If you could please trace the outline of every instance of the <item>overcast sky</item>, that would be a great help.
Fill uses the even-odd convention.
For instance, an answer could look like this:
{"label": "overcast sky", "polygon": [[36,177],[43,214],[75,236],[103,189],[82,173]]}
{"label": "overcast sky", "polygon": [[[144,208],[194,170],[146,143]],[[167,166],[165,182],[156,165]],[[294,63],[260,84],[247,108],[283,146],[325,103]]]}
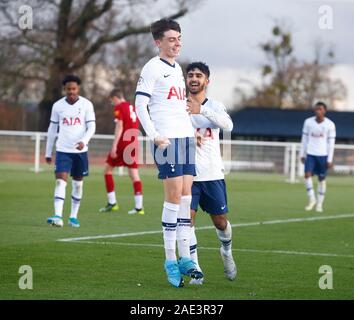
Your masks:
{"label": "overcast sky", "polygon": [[[314,56],[313,44],[318,39],[334,46],[338,67],[334,69],[333,76],[338,77],[346,84],[349,94],[346,102],[354,111],[354,0],[319,1],[315,0],[272,0],[262,1],[250,0],[246,1],[236,0],[204,0],[198,8],[179,20],[182,26],[183,48],[181,59],[206,61],[210,66],[213,75],[209,93],[228,104],[233,103],[232,89],[245,78],[254,82],[259,81],[258,67],[264,62],[264,57],[257,44],[269,39],[274,20],[284,21],[293,34],[294,53],[297,58],[309,60]],[[329,5],[333,10],[333,29],[320,29],[318,20],[324,15],[319,13],[319,8],[324,5]]]}

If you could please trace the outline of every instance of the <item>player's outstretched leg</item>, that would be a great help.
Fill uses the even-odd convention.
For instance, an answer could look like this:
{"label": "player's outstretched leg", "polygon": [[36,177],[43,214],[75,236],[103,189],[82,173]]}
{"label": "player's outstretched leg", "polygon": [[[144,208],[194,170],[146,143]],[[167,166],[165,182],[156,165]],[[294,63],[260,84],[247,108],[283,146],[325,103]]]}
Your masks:
{"label": "player's outstretched leg", "polygon": [[83,191],[83,181],[81,180],[72,180],[72,193],[71,212],[68,224],[73,227],[80,227],[80,224],[78,219],[77,218],[78,213],[82,197]]}
{"label": "player's outstretched leg", "polygon": [[114,181],[113,177],[112,172],[107,172],[109,173],[105,173],[104,177],[105,179],[105,183],[107,194],[107,198],[108,202],[106,206],[99,209],[99,212],[103,213],[104,212],[118,211],[119,207],[116,200]]}
{"label": "player's outstretched leg", "polygon": [[62,218],[64,201],[65,199],[65,192],[67,183],[65,180],[57,178],[56,180],[56,184],[54,194],[54,210],[55,214],[47,219],[47,223],[53,226],[59,227],[63,227],[63,220]]}
{"label": "player's outstretched leg", "polygon": [[191,217],[190,208],[192,197],[191,195],[185,195],[181,197],[180,207],[178,212],[177,221],[177,233],[176,231],[177,239],[178,251],[180,257],[178,261],[178,265],[181,273],[194,279],[198,279],[203,278],[203,273],[197,269],[196,264],[192,260],[190,254],[190,242],[191,232],[190,228],[191,224]]}
{"label": "player's outstretched leg", "polygon": [[311,176],[307,177],[305,175],[305,183],[307,194],[309,199],[309,203],[308,204],[305,208],[306,211],[310,211],[315,207],[316,203],[316,199],[314,190],[313,185],[312,177]]}
{"label": "player's outstretched leg", "polygon": [[177,214],[179,209],[179,205],[165,201],[163,206],[162,219],[163,234],[164,244],[166,259],[164,265],[165,272],[166,272],[169,283],[176,287],[183,287],[183,279],[178,266],[176,255],[176,238],[177,218]]}
{"label": "player's outstretched leg", "polygon": [[316,206],[316,212],[323,212],[323,204],[325,196],[326,190],[326,180],[320,180],[318,183],[317,203]]}
{"label": "player's outstretched leg", "polygon": [[235,280],[237,273],[237,268],[233,258],[232,251],[232,228],[230,222],[224,217],[226,224],[226,226],[224,222],[224,229],[221,229],[221,223],[216,223],[215,219],[220,219],[221,217],[215,217],[214,215],[213,220],[216,230],[217,236],[221,243],[220,253],[224,266],[224,272],[226,277],[230,280]]}

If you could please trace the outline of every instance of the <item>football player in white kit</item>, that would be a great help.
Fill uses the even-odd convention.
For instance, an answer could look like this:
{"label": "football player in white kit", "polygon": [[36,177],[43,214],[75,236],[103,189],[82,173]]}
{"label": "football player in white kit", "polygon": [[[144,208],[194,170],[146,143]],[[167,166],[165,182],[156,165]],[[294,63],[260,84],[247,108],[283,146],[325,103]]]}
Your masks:
{"label": "football player in white kit", "polygon": [[[316,205],[316,212],[323,212],[323,205],[326,189],[326,179],[327,169],[333,167],[333,160],[336,132],[335,124],[325,116],[327,109],[326,103],[321,102],[317,102],[314,107],[315,116],[306,119],[303,126],[301,146],[300,156],[302,161],[305,165],[305,184],[309,201],[308,205],[305,208],[306,211],[311,211]],[[316,198],[313,186],[312,178],[313,174],[318,176],[318,181],[317,198]]]}
{"label": "football player in white kit", "polygon": [[[185,81],[181,67],[175,60],[180,53],[181,43],[181,28],[177,22],[169,19],[163,19],[152,23],[151,32],[160,54],[147,62],[143,68],[137,85],[135,105],[138,118],[147,135],[154,143],[153,149],[155,162],[159,171],[158,178],[162,180],[164,188],[164,201],[162,215],[162,224],[165,254],[166,259],[164,265],[168,281],[175,287],[183,286],[183,274],[195,278],[200,278],[204,276],[196,267],[190,256],[190,221],[191,188],[195,171],[195,142],[194,131],[187,110]],[[177,261],[176,250],[176,241],[180,258]]]}
{"label": "football player in white kit", "polygon": [[63,79],[63,86],[67,95],[54,103],[51,114],[50,123],[48,130],[46,150],[45,157],[48,164],[52,164],[52,151],[55,139],[59,128],[58,139],[56,143],[55,173],[56,183],[54,195],[54,216],[49,217],[46,222],[52,225],[62,227],[63,225],[63,207],[65,198],[68,175],[70,173],[72,177],[71,212],[68,224],[74,227],[81,227],[77,217],[83,192],[83,177],[88,175],[88,159],[87,155],[88,147],[88,143],[96,131],[95,116],[93,104],[87,99],[79,95],[79,91],[81,80],[77,76],[69,75]]}
{"label": "football player in white kit", "polygon": [[[232,254],[232,228],[227,218],[226,214],[228,211],[226,187],[224,177],[224,168],[220,150],[219,136],[220,130],[229,131],[233,130],[233,123],[223,104],[217,101],[207,98],[206,91],[209,81],[210,72],[209,68],[205,63],[199,62],[195,62],[188,65],[186,69],[187,75],[187,87],[189,91],[188,102],[188,111],[191,115],[192,124],[198,133],[199,137],[196,152],[196,176],[192,188],[192,192],[191,215],[192,219],[191,235],[191,256],[200,271],[197,253],[197,241],[194,228],[196,215],[199,205],[203,211],[207,212],[210,216],[216,229],[217,236],[221,244],[220,251],[221,256],[224,266],[224,273],[229,280],[233,280],[236,278],[237,270]],[[202,284],[203,278],[199,279],[192,279],[190,284]]]}

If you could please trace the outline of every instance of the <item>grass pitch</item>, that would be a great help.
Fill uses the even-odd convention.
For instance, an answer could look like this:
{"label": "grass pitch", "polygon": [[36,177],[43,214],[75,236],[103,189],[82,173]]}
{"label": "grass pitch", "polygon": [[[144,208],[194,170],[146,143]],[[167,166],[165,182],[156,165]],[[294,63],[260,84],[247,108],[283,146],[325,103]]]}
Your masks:
{"label": "grass pitch", "polygon": [[[132,186],[127,176],[115,177],[120,208],[120,212],[99,214],[97,210],[106,203],[103,178],[100,168],[94,168],[84,184],[84,194],[79,216],[81,227],[75,230],[67,225],[70,202],[71,183],[68,184],[64,215],[65,228],[56,228],[46,225],[46,218],[53,214],[53,203],[54,177],[50,169],[35,175],[24,167],[0,164],[0,299],[235,299],[354,299],[354,186],[353,177],[329,177],[324,213],[308,213],[303,210],[307,200],[303,184],[286,184],[283,177],[277,175],[236,173],[226,176],[231,223],[236,225],[233,229],[233,241],[234,255],[238,268],[238,279],[232,283],[224,277],[222,263],[218,252],[219,244],[213,228],[197,230],[200,263],[205,275],[204,286],[191,286],[185,277],[185,287],[177,289],[168,284],[163,268],[164,252],[162,247],[161,216],[163,198],[161,182],[156,179],[156,170],[141,170],[141,176],[143,181],[145,216],[126,214],[134,206]],[[33,290],[20,290],[19,285],[19,268],[23,265],[31,265],[33,272]],[[330,265],[333,271],[333,289],[320,290],[319,285],[321,265]],[[197,227],[212,226],[207,214],[198,212]],[[60,239],[76,238],[89,237],[78,241],[56,241]],[[114,234],[120,236],[101,238],[89,238]]]}

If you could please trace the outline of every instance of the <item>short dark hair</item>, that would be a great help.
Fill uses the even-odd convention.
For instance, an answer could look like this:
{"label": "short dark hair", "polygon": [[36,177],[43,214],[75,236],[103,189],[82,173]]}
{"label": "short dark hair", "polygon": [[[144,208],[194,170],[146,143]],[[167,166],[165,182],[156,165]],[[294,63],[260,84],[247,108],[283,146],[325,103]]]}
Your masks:
{"label": "short dark hair", "polygon": [[122,99],[124,96],[123,90],[120,88],[114,88],[110,93],[110,98],[117,97],[120,99]]}
{"label": "short dark hair", "polygon": [[187,65],[186,70],[187,73],[195,69],[198,69],[209,78],[210,76],[210,71],[209,67],[206,63],[202,62],[193,62]]}
{"label": "short dark hair", "polygon": [[152,23],[150,29],[154,40],[159,40],[163,38],[165,32],[170,30],[174,30],[180,33],[181,33],[181,29],[179,24],[175,21],[171,19],[161,19]]}
{"label": "short dark hair", "polygon": [[318,101],[314,106],[315,109],[317,106],[323,106],[326,111],[328,110],[326,109],[328,109],[326,104],[324,102],[320,101]]}
{"label": "short dark hair", "polygon": [[69,82],[75,82],[79,85],[81,85],[81,80],[78,76],[72,75],[66,75],[63,80],[62,83],[63,87],[64,86]]}

